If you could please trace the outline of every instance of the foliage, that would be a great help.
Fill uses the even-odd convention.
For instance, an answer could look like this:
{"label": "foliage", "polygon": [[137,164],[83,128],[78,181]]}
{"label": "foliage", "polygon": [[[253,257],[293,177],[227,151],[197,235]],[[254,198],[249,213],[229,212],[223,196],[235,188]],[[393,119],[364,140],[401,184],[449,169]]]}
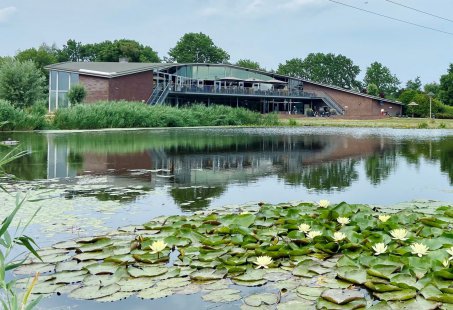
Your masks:
{"label": "foliage", "polygon": [[261,116],[261,114],[241,108],[233,108],[220,105],[207,106],[197,105],[183,108],[179,108],[167,106],[150,106],[137,102],[103,102],[87,105],[78,105],[70,108],[57,110],[54,120],[54,124],[57,128],[64,129],[87,129],[110,128],[158,127],[212,126],[245,125],[256,125],[277,124],[278,120],[276,115]]}
{"label": "foliage", "polygon": [[[366,205],[332,204],[327,205],[308,203],[271,205],[267,204],[243,206],[232,209],[178,216],[161,216],[140,226],[121,228],[113,234],[80,238],[73,241],[59,243],[43,251],[45,265],[33,263],[24,267],[23,273],[43,268],[54,271],[51,277],[38,283],[36,293],[60,292],[77,280],[82,284],[68,295],[72,298],[95,300],[101,302],[118,300],[135,295],[147,299],[161,298],[175,294],[185,294],[185,290],[210,286],[209,292],[201,297],[206,301],[227,302],[241,299],[241,290],[230,289],[230,285],[253,287],[269,284],[276,288],[285,288],[289,295],[296,294],[308,303],[308,308],[331,309],[367,307],[365,296],[360,290],[369,289],[370,306],[380,301],[408,309],[440,307],[453,302],[451,291],[452,270],[449,259],[453,254],[453,234],[448,230],[453,220],[450,206],[439,207],[408,205],[406,209],[389,206],[384,209],[372,208]],[[267,297],[254,295],[245,299],[246,304],[256,305],[277,303],[278,298],[268,293]],[[348,297],[344,300],[341,295],[346,292]]]}
{"label": "foliage", "polygon": [[82,103],[86,96],[86,91],[83,85],[75,85],[71,87],[67,95],[70,103],[73,104],[78,104]]}
{"label": "foliage", "polygon": [[102,42],[90,44],[83,44],[71,39],[63,47],[59,55],[59,61],[89,61],[112,62],[118,62],[120,58],[125,58],[131,62],[153,62],[151,63],[161,62],[156,52],[150,46],[145,46],[134,40],[125,39],[115,40],[113,42],[108,40]]}
{"label": "foliage", "polygon": [[40,47],[36,48],[31,48],[21,51],[16,54],[15,58],[21,62],[29,61],[33,61],[37,67],[41,70],[43,76],[47,76],[48,72],[43,68],[46,66],[58,62],[58,56],[59,50],[54,46],[49,46],[43,43]]}
{"label": "foliage", "polygon": [[421,91],[422,82],[421,81],[419,76],[418,76],[413,80],[415,81],[409,80],[407,81],[406,85],[406,89],[410,90]]}
{"label": "foliage", "polygon": [[397,92],[400,82],[396,76],[392,74],[389,68],[385,66],[378,62],[374,62],[367,68],[365,76],[364,82],[367,86],[371,84],[375,84],[378,88],[379,92],[387,96],[392,96]]}
{"label": "foliage", "polygon": [[0,98],[10,102],[17,107],[27,107],[32,105],[36,101],[43,98],[45,87],[45,79],[40,70],[36,68],[35,64],[29,60],[23,62],[12,59],[7,59],[0,68]]}
{"label": "foliage", "polygon": [[201,33],[187,33],[177,42],[176,46],[170,49],[169,53],[168,53],[172,60],[179,63],[224,63],[228,61],[230,57],[228,53],[219,47],[216,46],[210,37],[200,32]]}
{"label": "foliage", "polygon": [[[20,224],[13,235],[10,232],[10,226],[17,213],[25,202],[25,198],[20,199],[18,195],[16,198],[16,205],[12,212],[2,221],[0,228],[0,287],[1,291],[0,298],[0,302],[5,310],[28,310],[33,308],[40,302],[41,296],[29,302],[30,294],[39,277],[37,273],[35,277],[21,299],[16,289],[16,280],[7,280],[6,273],[14,270],[23,265],[26,259],[19,261],[9,260],[10,254],[17,245],[22,246],[40,260],[40,257],[34,248],[36,244],[33,239],[28,236],[24,235],[24,231],[29,225],[31,220],[20,228]],[[14,149],[0,159],[0,170],[8,163],[21,157],[27,153],[26,151],[18,151]],[[40,210],[38,209],[35,214]]]}
{"label": "foliage", "polygon": [[277,71],[280,74],[288,75],[310,80],[316,82],[333,85],[349,89],[359,86],[356,80],[357,76],[360,72],[359,66],[353,64],[352,60],[342,55],[337,55],[330,53],[326,54],[322,53],[310,53],[304,60],[297,58],[289,60],[284,64],[280,64]]}
{"label": "foliage", "polygon": [[258,62],[250,60],[251,59],[241,59],[236,62],[236,65],[241,67],[246,68],[257,70],[263,70]]}
{"label": "foliage", "polygon": [[447,74],[441,76],[440,81],[438,96],[439,99],[445,104],[451,106],[453,106],[453,64],[450,64]]}
{"label": "foliage", "polygon": [[367,94],[375,96],[379,96],[379,89],[377,85],[372,83],[367,86]]}
{"label": "foliage", "polygon": [[431,82],[433,83],[428,83],[424,85],[424,92],[426,93],[430,93],[430,92],[434,94],[434,97],[438,97],[439,89],[439,84],[435,82]]}
{"label": "foliage", "polygon": [[[417,106],[407,106],[407,113],[412,114],[417,117],[429,117],[430,103],[430,99],[428,95],[422,93],[418,93],[413,96],[411,100],[412,101],[418,104]],[[435,99],[432,99],[432,113],[437,115],[437,113],[442,112],[443,108],[443,104],[439,101]]]}
{"label": "foliage", "polygon": [[40,107],[33,107],[28,111],[17,108],[13,106],[8,102],[4,100],[0,100],[0,122],[6,122],[1,128],[1,130],[27,130],[42,129],[46,127],[45,115]]}

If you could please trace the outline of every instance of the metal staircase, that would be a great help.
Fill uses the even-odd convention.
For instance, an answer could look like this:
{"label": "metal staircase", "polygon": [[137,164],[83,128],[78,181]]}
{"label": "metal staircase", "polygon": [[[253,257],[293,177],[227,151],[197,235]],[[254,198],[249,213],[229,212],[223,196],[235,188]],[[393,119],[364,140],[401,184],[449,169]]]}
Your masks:
{"label": "metal staircase", "polygon": [[318,94],[321,100],[323,100],[324,103],[332,109],[335,110],[338,115],[344,115],[345,113],[344,108],[338,104],[335,100],[326,93],[324,92],[318,92]]}
{"label": "metal staircase", "polygon": [[161,86],[155,88],[152,94],[148,100],[147,102],[149,105],[153,105],[162,104],[164,103],[171,89],[171,85],[169,84],[168,83],[165,87],[161,87]]}

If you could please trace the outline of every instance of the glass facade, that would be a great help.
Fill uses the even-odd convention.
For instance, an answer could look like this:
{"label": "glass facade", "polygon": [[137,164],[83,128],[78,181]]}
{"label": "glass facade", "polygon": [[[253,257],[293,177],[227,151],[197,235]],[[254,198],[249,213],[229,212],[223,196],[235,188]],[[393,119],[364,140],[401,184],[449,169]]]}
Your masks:
{"label": "glass facade", "polygon": [[221,79],[227,77],[233,77],[241,79],[247,79],[251,78],[256,79],[267,81],[272,79],[271,76],[243,69],[236,68],[225,66],[194,65],[190,66],[184,66],[177,69],[176,74],[177,75],[185,77],[192,79],[203,80],[216,80]]}
{"label": "glass facade", "polygon": [[76,73],[70,73],[62,71],[50,71],[49,92],[49,111],[53,111],[60,108],[68,107],[70,104],[67,95],[71,85],[75,85],[79,83],[79,75]]}

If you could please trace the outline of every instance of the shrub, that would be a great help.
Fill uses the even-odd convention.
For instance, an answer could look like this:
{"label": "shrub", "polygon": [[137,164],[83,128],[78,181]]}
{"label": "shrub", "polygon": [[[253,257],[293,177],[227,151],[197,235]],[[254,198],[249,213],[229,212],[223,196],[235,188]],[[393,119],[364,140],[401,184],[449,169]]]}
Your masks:
{"label": "shrub", "polygon": [[29,112],[16,108],[6,101],[0,99],[0,123],[6,122],[1,128],[3,130],[27,130],[42,129],[46,127],[45,116],[42,114],[33,111]]}
{"label": "shrub", "polygon": [[100,102],[95,104],[83,105],[77,105],[69,108],[56,110],[54,124],[57,128],[64,129],[89,129],[112,128],[155,127],[172,127],[205,126],[258,125],[278,125],[278,115],[265,115],[241,108],[233,108],[226,106],[218,105],[214,105],[207,107],[203,105],[194,105],[181,108],[166,106],[149,106],[139,102],[130,102],[121,101],[117,102]]}
{"label": "shrub", "polygon": [[85,88],[81,85],[75,85],[71,87],[67,95],[70,103],[73,104],[79,104],[83,102],[86,96],[86,92]]}
{"label": "shrub", "polygon": [[45,87],[45,78],[32,61],[27,61],[21,62],[11,58],[6,59],[0,68],[0,98],[8,101],[15,106],[23,108],[28,107],[38,100],[43,98]]}

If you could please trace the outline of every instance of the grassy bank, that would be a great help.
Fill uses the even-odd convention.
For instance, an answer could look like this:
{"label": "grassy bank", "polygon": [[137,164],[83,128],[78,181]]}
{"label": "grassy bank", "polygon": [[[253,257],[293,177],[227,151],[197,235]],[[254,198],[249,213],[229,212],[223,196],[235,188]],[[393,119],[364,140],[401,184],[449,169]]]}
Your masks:
{"label": "grassy bank", "polygon": [[280,119],[281,124],[284,126],[303,126],[326,127],[357,127],[380,128],[395,128],[408,129],[412,128],[417,129],[453,129],[453,119],[436,119],[430,120],[426,118],[388,118],[372,120],[355,120],[331,118],[311,117],[313,118],[300,118]]}
{"label": "grassy bank", "polygon": [[188,107],[179,108],[167,106],[158,106],[150,107],[142,103],[120,102],[102,102],[97,104],[85,105],[79,105],[71,108],[58,110],[55,114],[53,121],[53,127],[60,129],[88,129],[111,128],[159,127],[182,127],[205,126],[219,126],[260,125],[278,125],[278,120],[276,115],[262,115],[255,112],[240,108],[233,108],[219,105],[206,107],[202,105],[196,105]]}

